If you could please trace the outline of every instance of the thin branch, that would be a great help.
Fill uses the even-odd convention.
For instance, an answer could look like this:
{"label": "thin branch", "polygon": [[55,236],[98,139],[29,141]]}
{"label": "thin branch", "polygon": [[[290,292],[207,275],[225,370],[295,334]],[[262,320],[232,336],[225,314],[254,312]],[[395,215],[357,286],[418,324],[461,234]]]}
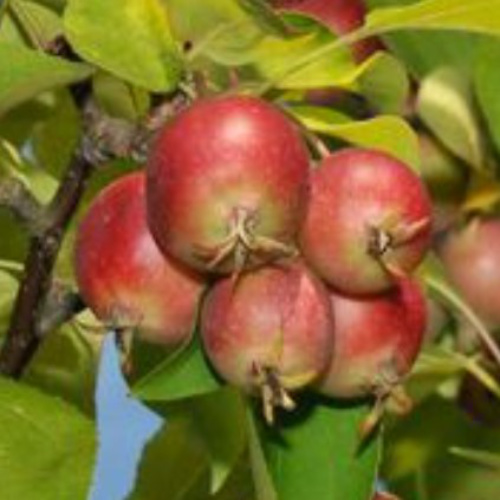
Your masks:
{"label": "thin branch", "polygon": [[86,306],[80,295],[67,287],[54,282],[48,294],[39,327],[42,337],[58,328],[71,319],[86,308]]}
{"label": "thin branch", "polygon": [[478,336],[498,366],[500,366],[500,349],[493,337],[480,319],[472,309],[453,292],[439,281],[429,276],[425,276],[425,282],[429,288],[435,292],[448,302],[452,306],[465,318],[474,329]]}
{"label": "thin branch", "polygon": [[19,378],[35,353],[43,337],[44,332],[41,327],[43,323],[43,315],[52,284],[52,274],[65,231],[75,212],[84,191],[85,185],[94,167],[80,148],[71,160],[69,167],[49,208],[49,221],[45,229],[38,234],[32,235],[24,273],[13,310],[10,325],[0,352],[0,372],[8,376]]}
{"label": "thin branch", "polygon": [[0,181],[0,207],[4,207],[10,210],[17,219],[33,233],[36,233],[39,226],[43,218],[44,208],[20,179],[14,177],[10,177]]}

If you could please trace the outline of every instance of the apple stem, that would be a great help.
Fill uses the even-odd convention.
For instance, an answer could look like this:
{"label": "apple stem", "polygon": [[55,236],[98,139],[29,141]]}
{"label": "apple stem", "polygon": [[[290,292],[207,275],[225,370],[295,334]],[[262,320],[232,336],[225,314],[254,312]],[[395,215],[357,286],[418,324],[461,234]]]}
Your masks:
{"label": "apple stem", "polygon": [[250,255],[255,254],[262,254],[266,257],[278,258],[296,256],[297,250],[293,247],[268,237],[254,234],[255,224],[255,215],[246,208],[237,207],[234,211],[231,222],[231,227],[230,234],[218,245],[212,248],[198,248],[198,255],[199,257],[208,259],[208,268],[215,272],[219,266],[227,260],[231,258],[234,262],[234,273],[236,277],[240,275],[249,259]]}
{"label": "apple stem", "polygon": [[253,368],[255,378],[257,385],[260,389],[262,400],[262,407],[265,420],[269,425],[273,425],[275,420],[274,415],[276,407],[280,407],[286,410],[291,411],[297,406],[283,386],[276,368],[270,366],[262,365],[258,363],[254,363]]}

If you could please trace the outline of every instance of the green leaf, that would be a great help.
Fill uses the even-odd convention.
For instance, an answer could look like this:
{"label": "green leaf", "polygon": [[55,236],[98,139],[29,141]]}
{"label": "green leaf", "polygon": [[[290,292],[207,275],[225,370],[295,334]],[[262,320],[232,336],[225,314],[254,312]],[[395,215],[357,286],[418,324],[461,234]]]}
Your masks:
{"label": "green leaf", "polygon": [[97,0],[71,0],[65,12],[64,21],[66,35],[74,48],[83,58],[131,83],[152,91],[165,92],[175,89],[182,75],[183,66],[177,46],[172,36],[166,10],[162,6],[159,0],[108,0],[104,2]]}
{"label": "green leaf", "polygon": [[[213,500],[257,500],[254,485],[251,467],[247,453],[244,453],[231,472],[222,489],[214,496],[210,497]],[[269,496],[266,500],[270,500]]]}
{"label": "green leaf", "polygon": [[367,414],[364,406],[359,407],[337,406],[331,402],[315,401],[312,406],[298,411],[274,429],[266,429],[263,433],[263,444],[279,498],[290,500],[328,499],[335,500],[368,500],[374,490],[379,458],[379,440],[376,436],[362,447],[359,438],[359,426]]}
{"label": "green leaf", "polygon": [[124,82],[109,74],[104,72],[98,72],[93,79],[93,85],[94,95],[98,103],[105,112],[111,116],[133,122],[137,122],[147,114],[150,106],[150,98],[148,93],[141,89]]}
{"label": "green leaf", "polygon": [[[217,54],[219,47],[216,39],[220,37],[220,48],[222,53],[225,44],[239,48],[245,48],[254,43],[256,37],[262,36],[262,30],[236,0],[219,0],[207,2],[201,2],[197,0],[164,0],[167,6],[173,30],[177,38],[185,42],[189,42],[192,47],[190,54],[191,59],[200,54],[207,54],[217,60]],[[223,38],[226,32],[227,39]]]}
{"label": "green leaf", "polygon": [[[477,34],[463,32],[437,31],[433,32],[417,30],[393,33],[384,36],[384,41],[390,49],[406,66],[413,76],[420,78],[441,66],[452,66],[458,68],[463,74],[468,75],[473,67],[476,46]],[[367,0],[367,5],[372,9],[381,7],[410,5],[416,0]]]}
{"label": "green leaf", "polygon": [[442,263],[432,254],[430,254],[420,269],[421,278],[425,283],[430,292],[439,300],[446,305],[456,313],[460,315],[476,334],[478,339],[482,342],[485,348],[496,362],[500,365],[500,349],[493,337],[486,324],[467,303],[460,294],[450,283],[446,275],[445,269]]}
{"label": "green leaf", "polygon": [[[264,38],[252,51],[252,63],[258,72],[264,80],[274,81],[297,59],[329,43],[336,38],[330,30],[319,22],[307,17],[289,14],[287,18],[290,24],[300,32],[305,34],[287,39],[271,37]],[[317,59],[305,68],[300,69],[277,81],[277,86],[284,89],[303,89],[333,86],[351,88],[360,69],[355,67],[350,52],[346,46],[336,52]]]}
{"label": "green leaf", "polygon": [[497,149],[500,149],[500,101],[498,98],[498,89],[500,85],[500,69],[498,65],[498,61],[500,56],[500,44],[498,40],[492,39],[485,39],[481,44],[478,52],[477,63],[475,67],[474,78],[475,89],[481,110],[486,120],[490,132]]}
{"label": "green leaf", "polygon": [[419,141],[422,160],[421,165],[422,177],[426,184],[433,199],[440,204],[450,204],[457,206],[463,203],[468,186],[469,176],[469,167],[461,160],[454,155],[430,134],[420,131],[419,134]]}
{"label": "green leaf", "polygon": [[311,131],[334,137],[355,145],[377,149],[389,153],[407,164],[415,170],[419,170],[420,161],[417,137],[409,125],[403,119],[396,116],[382,115],[368,120],[339,123],[339,114],[329,110],[305,106],[290,107],[289,111],[301,121]]}
{"label": "green leaf", "polygon": [[495,499],[500,496],[500,476],[497,471],[481,467],[471,467],[470,462],[450,455],[450,447],[483,449],[484,451],[494,453],[500,451],[499,429],[489,428],[470,419],[455,401],[446,401],[436,396],[426,400],[403,419],[398,419],[395,426],[386,433],[385,462],[382,474],[389,482],[392,491],[407,499],[415,498],[415,478],[419,483],[420,491],[430,499],[448,500]]}
{"label": "green leaf", "polygon": [[82,130],[81,123],[81,117],[69,92],[65,88],[63,91],[55,93],[50,96],[52,99],[52,112],[47,119],[35,125],[31,137],[33,144],[33,149],[38,165],[58,179],[60,179],[67,166],[80,138]]}
{"label": "green leaf", "polygon": [[30,99],[44,91],[63,86],[85,79],[91,75],[93,71],[91,67],[85,64],[67,62],[59,58],[46,55],[17,45],[6,43],[0,43],[0,59],[3,63],[0,67],[0,116],[19,104]]}
{"label": "green leaf", "polygon": [[158,500],[162,499],[175,500],[197,500],[209,498],[209,461],[202,442],[197,437],[189,420],[175,417],[170,419],[152,439],[145,448],[141,462],[138,469],[138,476],[134,490],[126,499],[131,500]]}
{"label": "green leaf", "polygon": [[53,10],[57,12],[61,12],[64,9],[68,2],[68,0],[38,0],[39,3],[45,5]]}
{"label": "green leaf", "polygon": [[314,19],[296,14],[286,14],[287,21],[300,35],[287,38],[281,38],[266,36],[250,50],[250,57],[248,62],[254,66],[260,77],[269,82],[276,82],[276,86],[285,89],[303,89],[334,86],[346,88],[352,88],[359,74],[363,71],[363,67],[356,67],[352,60],[351,54],[347,46],[343,46],[336,51],[315,59],[305,66],[281,78],[288,68],[292,66],[296,60],[302,58],[335,40],[336,36],[325,26]]}
{"label": "green leaf", "polygon": [[279,500],[276,492],[270,472],[268,468],[262,445],[257,427],[256,419],[255,419],[250,405],[247,405],[247,421],[249,441],[249,448],[250,462],[253,480],[255,486],[256,500]]}
{"label": "green leaf", "polygon": [[9,0],[9,15],[14,21],[21,35],[28,43],[34,47],[43,48],[55,38],[62,33],[63,30],[61,18],[51,10],[35,2],[23,0]]}
{"label": "green leaf", "polygon": [[401,7],[391,7],[375,10],[369,13],[366,19],[365,29],[371,34],[378,34],[411,29],[442,29],[472,31],[480,33],[500,35],[500,0],[424,0]]}
{"label": "green leaf", "polygon": [[361,92],[369,102],[379,113],[386,114],[401,114],[405,111],[410,89],[410,82],[406,71],[401,62],[386,52],[380,52],[371,58],[371,64],[365,68],[358,78],[358,82]]}
{"label": "green leaf", "polygon": [[193,27],[185,24],[181,30],[194,45],[190,55],[191,60],[203,55],[220,64],[230,66],[244,66],[256,73],[254,78],[274,83],[281,88],[290,89],[312,88],[329,86],[352,87],[358,74],[363,70],[354,65],[351,54],[347,46],[342,46],[334,53],[320,57],[303,67],[292,73],[284,75],[297,58],[306,58],[311,51],[315,51],[336,40],[336,36],[326,27],[318,21],[302,15],[288,13],[284,18],[291,34],[283,36],[262,27],[257,18],[250,16],[243,10],[234,10],[234,5],[230,10],[223,2],[215,12],[207,13],[207,17],[196,24],[205,35],[201,38],[200,33],[193,33]]}
{"label": "green leaf", "polygon": [[421,85],[417,102],[417,114],[443,143],[451,151],[470,165],[477,169],[484,169],[484,153],[483,128],[479,120],[476,107],[471,84],[464,76],[452,68],[440,68],[424,79]]}
{"label": "green leaf", "polygon": [[24,183],[30,190],[35,197],[42,203],[46,203],[51,200],[58,186],[56,179],[47,172],[30,164],[23,158],[13,145],[7,141],[0,139],[0,160],[4,160],[0,166],[4,172],[11,176],[16,177]]}
{"label": "green leaf", "polygon": [[237,0],[239,5],[254,18],[257,23],[267,32],[276,36],[285,37],[290,34],[290,28],[286,23],[265,0]]}
{"label": "green leaf", "polygon": [[246,408],[244,396],[237,388],[226,386],[221,389],[177,401],[147,401],[145,404],[168,421],[179,419],[189,421],[193,433],[203,445],[210,462],[210,492],[215,495],[223,488],[232,472],[245,453],[248,441],[248,435],[246,425]]}
{"label": "green leaf", "polygon": [[37,351],[29,365],[23,377],[24,381],[38,388],[59,396],[78,407],[87,414],[93,415],[95,411],[95,390],[99,359],[100,349],[102,339],[93,332],[85,332],[83,328],[78,330],[70,324],[66,324],[61,328],[50,333]]}
{"label": "green leaf", "polygon": [[173,401],[215,391],[221,387],[221,383],[208,364],[202,349],[199,337],[196,333],[190,344],[181,351],[173,356],[169,357],[141,379],[133,386],[132,393],[140,399],[148,401]]}
{"label": "green leaf", "polygon": [[246,413],[243,395],[233,388],[226,388],[203,396],[190,399],[186,404],[195,430],[203,442],[210,457],[211,467],[211,492],[215,493],[221,489],[231,471],[244,451],[247,442],[246,423]]}
{"label": "green leaf", "polygon": [[[18,280],[13,277],[10,273],[0,269],[0,335],[4,333],[7,327],[10,317],[11,311],[18,287]],[[0,268],[2,264],[0,261]]]}
{"label": "green leaf", "polygon": [[471,463],[481,466],[495,469],[500,471],[500,455],[496,453],[487,452],[480,450],[467,449],[458,447],[452,447],[449,452],[468,461]]}
{"label": "green leaf", "polygon": [[0,476],[2,480],[2,497],[6,499],[47,500],[83,500],[88,498],[94,464],[94,457],[96,448],[94,424],[69,405],[56,398],[47,395],[32,388],[0,378],[0,427],[4,430],[0,438]]}

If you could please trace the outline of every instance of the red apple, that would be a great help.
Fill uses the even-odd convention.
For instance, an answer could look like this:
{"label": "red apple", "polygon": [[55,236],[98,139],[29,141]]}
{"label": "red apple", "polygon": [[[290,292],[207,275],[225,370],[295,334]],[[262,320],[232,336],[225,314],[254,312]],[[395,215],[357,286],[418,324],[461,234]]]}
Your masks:
{"label": "red apple", "polygon": [[113,182],[96,197],[79,227],[75,249],[75,270],[79,289],[86,303],[100,320],[110,327],[135,327],[145,340],[168,345],[175,345],[187,340],[192,332],[197,306],[203,284],[199,277],[163,256],[157,247],[146,224],[145,201],[145,176],[141,171],[123,177]]}
{"label": "red apple", "polygon": [[335,331],[332,361],[327,371],[318,384],[319,391],[330,396],[342,398],[353,398],[371,395],[383,397],[389,394],[409,372],[420,350],[423,341],[426,324],[426,304],[420,287],[416,282],[406,279],[400,281],[396,288],[383,294],[362,298],[342,295],[337,292],[331,292],[331,300],[335,325]]}
{"label": "red apple", "polygon": [[346,148],[329,156],[313,171],[311,196],[306,219],[300,235],[300,244],[305,260],[328,284],[345,293],[358,294],[378,293],[393,286],[395,277],[411,273],[424,257],[430,243],[432,208],[428,194],[420,178],[403,163],[388,154],[375,150],[359,148]]}
{"label": "red apple", "polygon": [[449,278],[473,309],[488,323],[495,326],[500,324],[500,219],[494,218],[475,219],[464,228],[451,230],[439,246],[439,253],[447,272]]}
{"label": "red apple", "polygon": [[300,389],[318,377],[330,361],[332,344],[334,338],[331,311],[327,289],[302,264],[294,263],[262,267],[258,270],[245,273],[235,282],[230,278],[220,281],[209,293],[202,309],[201,333],[208,357],[219,374],[226,380],[250,393],[262,392],[268,420],[272,419],[272,406],[288,406],[286,392]]}
{"label": "red apple", "polygon": [[147,191],[148,219],[152,233],[161,249],[195,269],[208,272],[233,273],[268,262],[278,257],[293,254],[296,235],[304,216],[309,192],[309,163],[308,152],[296,127],[278,108],[262,99],[246,96],[226,95],[197,101],[165,126],[152,150],[148,163],[148,187]]}

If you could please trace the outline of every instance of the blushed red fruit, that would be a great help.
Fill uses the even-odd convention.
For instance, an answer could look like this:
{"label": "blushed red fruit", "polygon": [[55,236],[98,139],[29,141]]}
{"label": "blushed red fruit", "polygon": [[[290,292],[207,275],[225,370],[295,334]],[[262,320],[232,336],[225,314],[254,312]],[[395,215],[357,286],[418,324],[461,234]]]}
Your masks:
{"label": "blushed red fruit", "polygon": [[415,282],[406,279],[401,281],[397,287],[385,293],[371,297],[350,297],[331,292],[331,301],[335,323],[335,336],[332,361],[327,371],[318,384],[319,391],[330,396],[342,398],[352,398],[373,395],[381,397],[389,394],[401,381],[411,368],[421,348],[426,324],[426,305],[420,286]]}
{"label": "blushed red fruit", "polygon": [[[311,274],[303,265],[297,263],[288,265],[264,267],[242,275],[236,283],[229,278],[217,283],[208,295],[202,311],[202,338],[208,357],[221,377],[233,384],[251,393],[261,390],[265,406],[286,406],[289,402],[285,391],[298,389],[315,379],[326,367],[330,360],[333,340],[333,325],[328,293],[320,281]],[[266,417],[272,420],[272,414]]]}
{"label": "blushed red fruit", "polygon": [[[355,30],[364,24],[366,10],[362,0],[270,0],[275,8],[297,11],[315,18],[325,24],[334,32],[339,35],[345,34]],[[361,62],[366,59],[376,51],[383,47],[380,41],[374,38],[368,38],[355,43],[353,47],[353,51],[357,61]]]}
{"label": "blushed red fruit", "polygon": [[292,246],[305,212],[309,188],[309,162],[307,150],[296,128],[279,109],[263,100],[252,97],[232,95],[197,101],[165,127],[152,151],[148,164],[148,217],[151,230],[161,249],[194,268],[206,271],[229,272],[262,263],[278,256],[293,253]]}
{"label": "blushed red fruit", "polygon": [[177,344],[187,339],[191,332],[198,300],[203,286],[199,278],[165,258],[158,249],[147,227],[145,208],[145,175],[141,172],[127,175],[113,182],[96,197],[80,225],[75,246],[75,272],[80,291],[86,303],[100,320],[111,326],[137,327],[142,337],[146,340],[167,345]]}
{"label": "blushed red fruit", "polygon": [[306,260],[317,273],[332,286],[345,293],[360,294],[378,293],[394,285],[394,276],[400,276],[413,271],[423,258],[430,242],[432,209],[428,194],[419,177],[400,161],[380,151],[358,148],[348,148],[333,154],[325,159],[313,173],[310,202],[306,219],[300,235],[300,246]]}
{"label": "blushed red fruit", "polygon": [[492,325],[500,325],[500,218],[483,219],[476,219],[463,229],[456,229],[450,232],[439,247],[439,254],[445,267],[448,277],[479,316]]}

